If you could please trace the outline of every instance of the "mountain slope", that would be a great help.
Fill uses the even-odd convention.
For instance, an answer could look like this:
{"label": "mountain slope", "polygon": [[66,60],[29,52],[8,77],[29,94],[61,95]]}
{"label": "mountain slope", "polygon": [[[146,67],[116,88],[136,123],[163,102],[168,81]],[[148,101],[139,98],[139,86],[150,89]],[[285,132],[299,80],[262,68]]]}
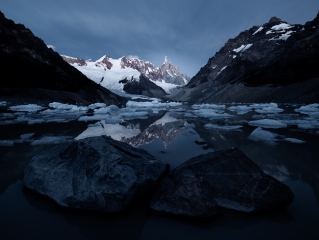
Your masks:
{"label": "mountain slope", "polygon": [[[164,62],[161,68],[155,67],[152,63],[135,58],[122,57],[118,59],[114,59],[106,55],[95,61],[80,59],[63,55],[61,55],[64,60],[79,70],[89,78],[95,82],[108,89],[113,90],[125,91],[124,88],[129,89],[128,87],[124,87],[124,82],[119,83],[122,79],[139,81],[140,74],[144,75],[143,80],[148,79],[163,89],[168,93],[179,85],[186,85],[190,79],[187,75],[180,73],[179,68],[171,64],[166,57]],[[129,81],[125,82],[129,84]]]}
{"label": "mountain slope", "polygon": [[[276,17],[272,17],[269,22],[261,26],[255,26],[250,29],[243,32],[233,39],[229,39],[226,43],[191,80],[187,85],[185,89],[175,95],[177,99],[209,102],[220,101],[271,101],[274,97],[279,101],[298,102],[318,101],[319,79],[319,13],[313,21],[308,22],[304,25],[296,24],[293,25],[283,21]],[[277,96],[282,94],[282,98]]]}
{"label": "mountain slope", "polygon": [[83,103],[104,102],[108,104],[122,104],[125,100],[96,84],[90,80],[80,72],[72,67],[63,60],[58,53],[47,47],[45,43],[39,38],[35,37],[32,32],[21,24],[16,24],[11,20],[6,19],[3,13],[0,11],[0,64],[2,71],[2,76],[0,84],[0,97],[14,99],[33,99],[45,101],[55,101],[79,103]]}

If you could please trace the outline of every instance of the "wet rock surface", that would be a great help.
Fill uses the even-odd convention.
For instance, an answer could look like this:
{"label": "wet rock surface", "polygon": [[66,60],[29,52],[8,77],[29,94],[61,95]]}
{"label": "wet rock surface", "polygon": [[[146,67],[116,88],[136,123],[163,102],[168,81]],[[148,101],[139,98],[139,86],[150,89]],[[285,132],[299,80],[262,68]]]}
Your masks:
{"label": "wet rock surface", "polygon": [[216,214],[219,208],[224,208],[244,212],[252,212],[266,210],[271,210],[283,208],[292,203],[294,196],[289,187],[265,173],[253,162],[238,149],[231,149],[200,155],[190,159],[163,178],[155,191],[151,201],[151,209],[161,212],[182,216],[197,217],[210,217]]}
{"label": "wet rock surface", "polygon": [[26,187],[49,197],[55,201],[61,206],[80,209],[97,210],[107,212],[119,212],[142,197],[149,192],[154,185],[167,169],[167,165],[162,162],[157,160],[145,151],[133,148],[127,144],[116,141],[104,136],[84,139],[77,142],[59,145],[47,151],[45,151],[35,156],[25,170],[24,183]]}

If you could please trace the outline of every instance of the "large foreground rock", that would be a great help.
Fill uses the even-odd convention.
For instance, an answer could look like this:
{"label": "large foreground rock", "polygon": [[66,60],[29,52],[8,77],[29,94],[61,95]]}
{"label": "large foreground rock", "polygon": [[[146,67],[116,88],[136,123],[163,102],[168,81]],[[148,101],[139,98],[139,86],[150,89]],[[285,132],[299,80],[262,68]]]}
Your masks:
{"label": "large foreground rock", "polygon": [[218,151],[195,157],[190,159],[180,166],[175,169],[161,181],[152,198],[151,203],[151,208],[157,211],[194,217],[212,217],[217,211],[217,207],[221,207],[244,212],[250,212],[262,210],[268,210],[287,207],[293,200],[294,196],[289,187],[261,171],[261,169],[238,149]]}
{"label": "large foreground rock", "polygon": [[124,210],[127,206],[146,194],[155,184],[165,171],[167,166],[162,162],[157,160],[145,151],[130,147],[128,144],[116,141],[108,137],[103,136],[84,139],[77,142],[59,145],[49,150],[36,155],[25,170],[24,185],[29,188],[49,197],[56,201],[60,206],[82,209],[98,210],[106,212],[116,212]]}

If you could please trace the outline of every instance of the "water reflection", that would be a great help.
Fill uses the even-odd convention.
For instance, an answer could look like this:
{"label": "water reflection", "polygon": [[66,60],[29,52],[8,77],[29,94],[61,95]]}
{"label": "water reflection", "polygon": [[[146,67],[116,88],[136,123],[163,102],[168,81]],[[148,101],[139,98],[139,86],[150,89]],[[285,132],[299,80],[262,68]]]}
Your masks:
{"label": "water reflection", "polygon": [[[179,238],[188,239],[201,238],[201,239],[247,237],[273,238],[275,232],[279,234],[284,230],[283,238],[298,236],[299,232],[312,234],[318,223],[319,203],[319,150],[317,146],[319,141],[318,105],[300,106],[269,104],[243,105],[218,105],[178,106],[174,109],[157,108],[156,112],[144,106],[143,111],[148,113],[142,118],[135,118],[133,113],[140,112],[140,109],[119,109],[115,107],[95,106],[101,114],[91,116],[87,112],[84,118],[89,122],[75,121],[76,117],[84,114],[78,110],[66,116],[67,121],[62,121],[63,114],[59,114],[54,118],[50,115],[41,120],[39,112],[0,113],[0,139],[5,145],[9,142],[11,146],[0,146],[0,201],[2,230],[6,228],[16,230],[15,214],[19,205],[19,218],[26,223],[32,214],[35,224],[48,229],[50,233],[56,231],[48,225],[60,224],[70,235],[87,239],[174,239]],[[260,166],[262,170],[289,185],[296,196],[294,203],[282,212],[251,215],[227,213],[223,217],[202,223],[191,222],[154,215],[149,212],[147,199],[122,214],[114,216],[78,211],[67,211],[58,207],[55,203],[42,198],[27,190],[22,191],[21,181],[25,167],[33,156],[61,141],[67,141],[101,135],[107,135],[115,139],[148,151],[157,158],[170,164],[172,169],[178,166],[191,157],[211,151],[216,151],[236,147],[243,151],[246,155]],[[122,112],[129,113],[131,117],[122,117]],[[27,224],[23,231],[27,232],[31,226]],[[43,124],[29,125],[25,122],[33,123],[39,122]],[[81,235],[76,235],[75,227],[79,230]],[[51,234],[58,238],[64,234]],[[53,119],[62,123],[52,123]],[[281,128],[271,127],[280,124]],[[65,220],[66,224],[61,223],[61,218]],[[298,232],[290,231],[299,228]],[[7,220],[13,221],[11,225]]]}

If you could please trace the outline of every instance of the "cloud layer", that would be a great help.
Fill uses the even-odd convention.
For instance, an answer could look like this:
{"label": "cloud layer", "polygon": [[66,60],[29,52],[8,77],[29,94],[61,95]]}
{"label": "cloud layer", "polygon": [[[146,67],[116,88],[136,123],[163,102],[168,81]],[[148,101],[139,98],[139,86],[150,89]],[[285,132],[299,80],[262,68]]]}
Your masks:
{"label": "cloud layer", "polygon": [[184,0],[172,0],[153,1],[143,0],[101,1],[95,0],[89,1],[79,0],[61,1],[23,0],[2,0],[1,7],[5,15],[16,22],[24,24],[47,43],[51,43],[58,48],[59,53],[86,59],[97,59],[106,54],[113,58],[117,58],[126,55],[135,55],[144,60],[153,62],[156,66],[160,66],[166,54],[172,63],[177,64],[181,70],[192,76],[218,51],[229,38],[233,38],[242,31],[250,28],[254,25],[260,25],[268,21],[273,15],[291,23],[302,23],[314,19],[319,9],[319,0],[275,0],[261,1],[244,0],[240,1],[228,0],[200,0],[196,1]]}

